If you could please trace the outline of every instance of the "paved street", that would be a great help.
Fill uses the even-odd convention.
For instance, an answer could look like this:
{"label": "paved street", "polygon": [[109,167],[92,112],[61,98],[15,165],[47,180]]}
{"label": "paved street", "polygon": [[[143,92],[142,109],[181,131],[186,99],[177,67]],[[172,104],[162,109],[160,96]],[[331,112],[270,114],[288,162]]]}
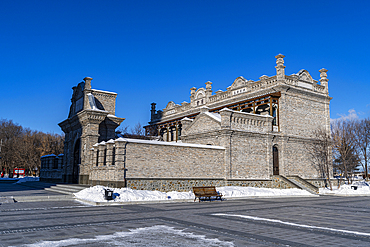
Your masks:
{"label": "paved street", "polygon": [[[48,241],[59,241],[73,238],[84,239],[93,239],[97,236],[109,236],[98,241],[94,241],[84,246],[110,246],[114,245],[131,246],[283,246],[370,246],[370,197],[336,197],[322,196],[306,198],[280,198],[235,200],[195,203],[172,203],[105,206],[100,207],[85,205],[75,201],[58,201],[3,203],[0,207],[1,220],[0,229],[0,246],[16,246],[37,243],[41,240]],[[221,243],[206,244],[202,245],[192,242],[184,235],[178,235],[170,232],[171,229],[203,236],[207,239],[219,239]],[[115,242],[109,242],[115,232],[121,232],[126,233],[137,228],[144,228],[143,232],[131,239],[125,235]],[[76,246],[81,245],[74,240],[73,244],[59,242],[60,246]],[[154,227],[159,225],[166,228],[156,232]],[[49,246],[58,246],[54,243]]]}

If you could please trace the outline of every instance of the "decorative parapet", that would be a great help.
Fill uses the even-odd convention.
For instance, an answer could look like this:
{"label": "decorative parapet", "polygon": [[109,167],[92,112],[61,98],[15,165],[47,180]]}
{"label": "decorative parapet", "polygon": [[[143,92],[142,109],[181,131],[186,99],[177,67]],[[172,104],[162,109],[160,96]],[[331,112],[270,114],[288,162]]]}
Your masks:
{"label": "decorative parapet", "polygon": [[227,87],[227,91],[217,90],[213,96],[212,91],[211,82],[206,82],[206,88],[191,88],[190,103],[185,102],[179,105],[171,101],[163,111],[163,118],[165,119],[170,116],[187,112],[199,112],[199,108],[206,105],[206,106],[211,107],[215,104],[222,104],[223,101],[232,101],[233,98],[243,97],[248,98],[248,95],[254,94],[262,90],[274,87],[280,85],[290,85],[302,90],[310,90],[313,92],[323,94],[328,94],[328,80],[326,76],[327,69],[321,69],[320,72],[320,85],[318,81],[313,79],[307,70],[302,70],[295,74],[289,76],[285,74],[284,55],[280,54],[276,56],[276,75],[272,76],[268,76],[264,75],[260,77],[258,81],[248,80],[241,76],[235,79],[231,86]]}
{"label": "decorative parapet", "polygon": [[273,117],[266,115],[260,115],[235,111],[225,108],[220,111],[221,119],[221,129],[227,129],[243,131],[254,132],[264,132],[264,133],[272,131],[272,123]]}

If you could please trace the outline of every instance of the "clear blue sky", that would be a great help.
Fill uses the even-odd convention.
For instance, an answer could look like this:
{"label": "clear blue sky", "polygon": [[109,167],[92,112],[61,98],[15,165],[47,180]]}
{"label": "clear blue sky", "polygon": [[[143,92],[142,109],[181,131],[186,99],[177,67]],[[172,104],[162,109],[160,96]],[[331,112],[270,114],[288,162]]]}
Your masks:
{"label": "clear blue sky", "polygon": [[150,103],[155,102],[160,110],[170,101],[177,103],[189,100],[191,87],[205,87],[205,81],[213,81],[213,91],[224,90],[239,76],[254,80],[265,74],[269,76],[275,75],[275,55],[281,53],[285,55],[286,74],[296,73],[301,69],[309,70],[314,79],[319,80],[319,68],[328,68],[329,92],[333,99],[331,103],[331,118],[337,118],[341,115],[347,115],[352,108],[360,118],[370,116],[369,84],[370,34],[370,1],[184,1],[20,1],[10,1],[0,0],[0,118],[11,120],[31,129],[46,132],[63,133],[57,124],[67,118],[73,87],[87,76],[93,77],[92,88],[117,92],[116,115],[125,118],[124,125],[134,126],[137,122],[146,125],[150,117]]}

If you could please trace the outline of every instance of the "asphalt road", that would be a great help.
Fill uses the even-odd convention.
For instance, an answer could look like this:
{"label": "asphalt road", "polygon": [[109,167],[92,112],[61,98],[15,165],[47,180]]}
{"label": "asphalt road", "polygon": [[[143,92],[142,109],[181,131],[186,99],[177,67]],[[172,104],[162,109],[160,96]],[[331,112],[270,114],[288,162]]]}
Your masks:
{"label": "asphalt road", "polygon": [[[62,201],[3,203],[0,207],[0,246],[19,246],[25,244],[41,244],[39,240],[50,241],[59,241],[73,238],[82,239],[92,239],[98,236],[112,236],[117,232],[128,232],[133,229],[142,228],[147,229],[136,239],[143,238],[152,231],[150,227],[161,225],[197,235],[204,235],[206,239],[217,239],[221,241],[219,244],[202,246],[218,246],[225,242],[232,242],[234,246],[370,246],[370,197],[343,197],[322,196],[305,198],[280,198],[252,199],[188,203],[170,203],[109,206],[91,206],[82,204],[76,201]],[[126,241],[124,237],[118,242],[113,243],[103,239],[85,246],[110,246],[114,245],[131,246],[200,246],[196,243],[193,244],[180,235],[176,237],[177,244],[166,242],[164,234],[153,235],[150,244],[131,239]],[[82,246],[76,242],[70,246]]]}

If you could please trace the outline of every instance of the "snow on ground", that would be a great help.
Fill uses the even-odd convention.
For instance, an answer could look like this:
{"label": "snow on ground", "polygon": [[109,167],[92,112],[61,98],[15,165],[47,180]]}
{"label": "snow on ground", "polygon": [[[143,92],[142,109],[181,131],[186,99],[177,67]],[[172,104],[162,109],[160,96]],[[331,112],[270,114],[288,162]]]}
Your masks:
{"label": "snow on ground", "polygon": [[5,178],[0,178],[0,181],[14,181],[15,183],[19,183],[31,181],[39,181],[39,177],[29,177],[17,178],[13,178],[3,177]]}
{"label": "snow on ground", "polygon": [[39,177],[22,177],[24,178],[20,178],[16,183],[20,183],[32,181],[39,181]]}
{"label": "snow on ground", "polygon": [[[370,196],[370,188],[369,183],[368,183],[364,181],[356,181],[355,183],[349,184],[341,185],[339,190],[337,186],[333,186],[333,191],[328,188],[320,188],[319,194],[334,195],[351,196],[366,195]],[[353,188],[353,186],[357,186],[357,189]]]}
{"label": "snow on ground", "polygon": [[[141,190],[135,190],[128,188],[111,188],[98,185],[97,186],[91,187],[74,194],[76,198],[94,202],[107,202],[104,197],[105,193],[105,189],[112,189],[115,199],[110,201],[114,202],[146,201],[155,201],[181,199],[194,199],[195,197],[191,191],[187,192],[178,192],[174,191],[165,193],[165,192]],[[262,196],[306,196],[313,195],[306,191],[298,189],[280,189],[260,188],[248,187],[229,186],[225,187],[216,187],[217,191],[221,193],[225,198],[239,197]]]}
{"label": "snow on ground", "polygon": [[229,186],[225,187],[218,187],[217,189],[223,196],[228,197],[238,197],[259,196],[302,196],[313,195],[307,191],[299,189],[276,189],[266,188],[246,187],[232,186]]}
{"label": "snow on ground", "polygon": [[32,244],[20,245],[26,247],[50,247],[73,246],[157,246],[180,247],[194,246],[205,247],[217,247],[221,246],[230,247],[235,246],[233,242],[226,241],[222,241],[216,238],[208,238],[204,235],[199,235],[183,230],[176,229],[173,227],[162,225],[154,225],[156,226],[132,229],[126,232],[118,232],[108,235],[99,235],[92,238],[72,238],[55,241],[42,241]]}

